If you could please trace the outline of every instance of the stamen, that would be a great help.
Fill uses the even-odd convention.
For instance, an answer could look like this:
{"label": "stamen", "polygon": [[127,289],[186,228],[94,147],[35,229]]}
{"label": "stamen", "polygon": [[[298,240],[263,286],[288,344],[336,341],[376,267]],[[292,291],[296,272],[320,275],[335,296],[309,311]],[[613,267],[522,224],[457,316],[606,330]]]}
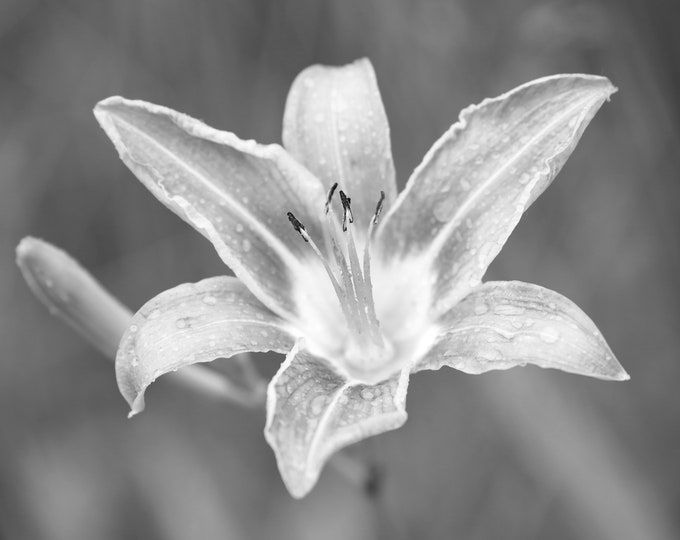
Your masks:
{"label": "stamen", "polygon": [[350,202],[351,204],[351,198],[347,197],[345,193],[341,189],[339,192],[343,209],[343,222],[342,224],[343,232],[347,232],[347,223],[354,223],[353,215],[351,209]]}
{"label": "stamen", "polygon": [[364,319],[361,318],[361,309],[356,298],[358,297],[347,262],[342,251],[335,240],[335,238],[332,238],[332,242],[333,250],[337,265],[339,269],[347,299],[348,306],[352,316],[353,320],[360,323],[356,325],[359,333],[361,333],[361,329]]}
{"label": "stamen", "polygon": [[373,219],[373,224],[377,224],[378,220],[383,208],[383,204],[385,197],[385,192],[381,190],[380,193],[380,198],[377,204]]}
{"label": "stamen", "polygon": [[328,214],[329,212],[331,202],[335,191],[338,186],[338,184],[336,181],[331,187],[328,193],[327,198],[325,205],[325,213]]}
{"label": "stamen", "polygon": [[371,289],[367,287],[361,269],[353,236],[351,229],[348,229],[348,241],[347,245],[352,277],[357,299],[360,303],[359,310],[362,321],[368,328],[371,337],[375,344],[379,346],[383,345],[376,318],[371,316],[372,306],[373,302]]}
{"label": "stamen", "polygon": [[[367,289],[370,293],[373,290],[371,278],[370,257],[369,248],[373,230],[383,209],[383,205],[385,198],[385,192],[381,190],[380,195],[373,218],[369,224],[363,256],[363,274]],[[370,294],[367,304],[369,320],[377,326],[379,325],[373,300],[372,294]]]}
{"label": "stamen", "polygon": [[327,273],[340,304],[341,308],[346,319],[355,332],[360,333],[360,329],[358,325],[357,317],[352,315],[357,313],[358,307],[352,308],[352,304],[351,300],[354,300],[354,294],[350,299],[346,291],[343,291],[333,273],[328,262],[321,252],[316,244],[311,238],[307,232],[303,224],[296,218],[292,212],[287,212],[288,218],[293,227],[302,237],[304,241],[308,243],[323,265]]}
{"label": "stamen", "polygon": [[309,237],[303,224],[295,217],[293,213],[289,211],[287,214],[289,220],[296,232],[297,232],[301,235],[305,242],[309,242]]}
{"label": "stamen", "polygon": [[[363,266],[360,260],[350,224],[355,223],[350,199],[343,190],[338,190],[338,183],[334,183],[329,189],[325,203],[325,211],[328,221],[328,227],[323,228],[327,257],[323,255],[300,221],[290,212],[286,213],[290,222],[294,228],[310,246],[321,261],[329,277],[349,327],[350,333],[354,335],[353,344],[349,345],[355,351],[385,351],[388,346],[384,340],[376,314],[371,281],[369,248],[373,229],[376,224],[382,211],[386,193],[381,190],[374,214],[369,222],[363,256]],[[332,199],[337,189],[343,210],[341,233],[339,220],[332,206]],[[337,268],[330,268],[334,258]]]}
{"label": "stamen", "polygon": [[347,232],[347,249],[350,265],[350,269],[353,287],[358,305],[361,322],[368,328],[370,336],[376,345],[383,346],[382,336],[380,332],[372,297],[372,289],[365,280],[365,276],[362,271],[351,229],[346,225],[354,222],[351,206],[351,200],[341,189],[339,192],[343,209],[343,232]]}

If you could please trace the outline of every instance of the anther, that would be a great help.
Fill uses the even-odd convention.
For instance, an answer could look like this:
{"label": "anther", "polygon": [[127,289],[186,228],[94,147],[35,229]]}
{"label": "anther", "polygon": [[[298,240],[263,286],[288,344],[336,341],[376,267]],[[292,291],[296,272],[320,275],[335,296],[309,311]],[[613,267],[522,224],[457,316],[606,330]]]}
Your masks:
{"label": "anther", "polygon": [[303,224],[295,217],[291,211],[287,212],[288,219],[292,225],[296,232],[297,232],[301,235],[305,242],[309,242],[309,237]]}
{"label": "anther", "polygon": [[347,223],[354,223],[353,215],[351,209],[351,198],[347,197],[345,193],[341,189],[339,192],[343,209],[343,225],[342,223],[343,232],[347,231]]}
{"label": "anther", "polygon": [[328,214],[332,200],[334,194],[337,187],[338,187],[338,183],[336,181],[331,187],[328,193],[325,205],[325,213]]}
{"label": "anther", "polygon": [[380,198],[377,204],[373,219],[373,223],[377,225],[378,219],[383,209],[383,205],[385,197],[385,192],[381,190],[380,193]]}

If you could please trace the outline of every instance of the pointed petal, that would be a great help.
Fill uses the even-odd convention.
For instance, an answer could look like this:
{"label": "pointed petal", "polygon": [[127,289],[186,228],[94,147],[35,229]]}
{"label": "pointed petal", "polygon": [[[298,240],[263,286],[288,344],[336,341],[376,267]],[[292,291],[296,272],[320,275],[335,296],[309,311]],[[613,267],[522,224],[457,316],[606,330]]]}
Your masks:
{"label": "pointed petal", "polygon": [[421,259],[421,271],[435,274],[433,297],[437,299],[436,311],[441,314],[479,283],[489,265],[499,252],[523,213],[552,181],[573,150],[585,128],[604,101],[616,90],[606,78],[586,75],[559,75],[533,81],[494,99],[488,99],[463,111],[458,122],[435,143],[413,175],[378,232],[382,257],[388,260],[415,257]]}
{"label": "pointed petal", "polygon": [[284,322],[256,299],[237,278],[222,276],[206,279],[194,284],[184,284],[160,293],[144,305],[135,315],[130,326],[122,338],[116,359],[116,373],[119,389],[131,408],[131,416],[144,409],[144,391],[159,376],[191,364],[211,361],[217,358],[228,358],[238,353],[250,351],[274,351],[284,353],[289,350],[293,342]]}
{"label": "pointed petal", "polygon": [[560,294],[533,284],[513,281],[509,282],[488,282],[478,287],[441,318],[442,332],[431,351],[416,366],[414,370],[437,369],[445,365],[473,374],[531,364],[546,368],[553,368],[572,373],[610,380],[627,380],[629,376],[618,362],[595,325],[586,314],[572,302]]}
{"label": "pointed petal", "polygon": [[169,109],[144,102],[112,97],[99,103],[94,110],[97,119],[118,150],[123,161],[158,199],[211,241],[223,260],[257,297],[271,309],[283,316],[294,317],[296,310],[291,294],[293,276],[300,273],[311,252],[289,224],[286,213],[291,210],[304,224],[312,236],[322,239],[319,228],[325,194],[322,184],[278,145],[263,146],[251,141],[240,140],[233,134],[212,129],[199,121]]}
{"label": "pointed petal", "polygon": [[386,209],[396,198],[396,186],[389,134],[389,127],[372,65],[368,59],[361,59],[341,67],[314,65],[302,71],[295,80],[288,95],[284,118],[283,142],[288,151],[324,182],[327,190],[335,181],[351,197],[354,217],[362,232],[373,215],[381,190],[386,192]]}
{"label": "pointed petal", "polygon": [[389,379],[372,386],[351,383],[343,376],[331,369],[325,361],[302,350],[298,344],[290,353],[269,385],[267,404],[267,422],[265,430],[265,437],[275,453],[282,477],[291,495],[297,498],[303,497],[312,489],[326,460],[336,451],[343,447],[368,437],[400,427],[406,421],[405,401],[409,372],[405,370]]}

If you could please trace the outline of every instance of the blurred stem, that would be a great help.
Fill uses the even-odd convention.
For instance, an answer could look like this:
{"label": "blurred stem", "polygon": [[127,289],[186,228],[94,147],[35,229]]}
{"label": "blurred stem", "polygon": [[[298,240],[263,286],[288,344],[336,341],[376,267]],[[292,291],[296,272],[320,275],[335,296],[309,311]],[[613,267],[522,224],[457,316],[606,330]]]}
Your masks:
{"label": "blurred stem", "polygon": [[664,510],[664,504],[655,492],[649,480],[642,476],[625,447],[621,445],[607,424],[581,400],[568,395],[552,378],[536,370],[522,370],[507,374],[484,377],[480,382],[484,397],[520,458],[528,469],[552,491],[563,495],[566,505],[588,531],[583,537],[613,540],[671,540],[678,537],[673,534],[673,527]]}
{"label": "blurred stem", "polygon": [[[28,237],[21,241],[16,250],[17,263],[27,283],[35,295],[48,309],[50,313],[62,319],[107,358],[114,361],[120,340],[132,321],[133,313],[124,306],[72,257],[62,250],[40,239]],[[267,382],[253,366],[249,353],[234,356],[234,361],[240,364],[244,377],[251,388],[240,390],[219,373],[200,365],[185,366],[181,371],[165,374],[164,380],[198,393],[203,397],[232,402],[248,408],[265,408]],[[352,484],[369,494],[375,494],[376,478],[373,468],[343,452],[334,455],[328,463]]]}

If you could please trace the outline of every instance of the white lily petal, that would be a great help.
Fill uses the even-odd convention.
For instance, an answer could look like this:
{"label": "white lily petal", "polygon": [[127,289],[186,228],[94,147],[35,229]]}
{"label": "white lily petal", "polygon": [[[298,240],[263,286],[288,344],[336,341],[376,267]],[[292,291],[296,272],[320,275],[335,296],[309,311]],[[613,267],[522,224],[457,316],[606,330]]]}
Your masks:
{"label": "white lily petal", "polygon": [[386,209],[396,198],[396,186],[388,123],[372,65],[366,58],[341,67],[314,65],[301,72],[295,80],[288,95],[284,117],[283,138],[284,145],[291,154],[322,180],[327,189],[335,182],[351,197],[354,216],[362,235],[373,215],[381,190],[386,192]]}
{"label": "white lily petal", "polygon": [[302,350],[299,342],[290,353],[269,385],[267,400],[267,422],[265,430],[265,437],[275,453],[281,475],[291,495],[298,498],[302,497],[312,489],[326,460],[336,451],[343,447],[368,437],[400,427],[406,420],[405,401],[409,373],[407,369],[376,385],[353,384],[342,375],[331,369],[325,361]]}
{"label": "white lily petal", "polygon": [[618,362],[596,326],[578,306],[560,294],[533,284],[513,281],[509,282],[489,282],[481,285],[442,317],[441,323],[443,330],[431,351],[415,366],[414,371],[439,368],[446,365],[468,373],[475,374],[529,364],[610,380],[627,380],[629,376]]}
{"label": "white lily petal", "polygon": [[217,358],[228,358],[236,354],[251,351],[273,351],[285,353],[294,343],[285,322],[259,302],[237,278],[221,276],[204,280],[194,284],[183,284],[163,292],[146,303],[135,315],[130,326],[121,340],[116,359],[116,373],[119,389],[131,408],[131,416],[144,409],[144,391],[159,376],[191,364],[211,361]]}
{"label": "white lily petal", "polygon": [[155,196],[212,242],[222,259],[258,298],[271,309],[288,318],[295,318],[297,312],[295,302],[291,295],[293,276],[304,274],[304,262],[314,256],[289,223],[286,212],[290,210],[302,221],[311,235],[322,241],[319,225],[321,221],[325,191],[321,183],[278,145],[260,145],[252,141],[243,141],[231,133],[215,130],[197,120],[167,108],[113,96],[101,102],[95,108],[95,116],[118,150],[123,161]]}
{"label": "white lily petal", "polygon": [[523,213],[552,181],[571,153],[588,123],[605,100],[616,90],[606,78],[587,75],[557,75],[527,83],[497,98],[484,100],[481,104],[468,107],[461,113],[460,118],[435,144],[415,171],[379,231],[380,254],[386,264],[412,258],[419,272],[434,276],[432,297],[436,299],[435,311],[441,315],[480,282],[489,265],[501,249]]}

